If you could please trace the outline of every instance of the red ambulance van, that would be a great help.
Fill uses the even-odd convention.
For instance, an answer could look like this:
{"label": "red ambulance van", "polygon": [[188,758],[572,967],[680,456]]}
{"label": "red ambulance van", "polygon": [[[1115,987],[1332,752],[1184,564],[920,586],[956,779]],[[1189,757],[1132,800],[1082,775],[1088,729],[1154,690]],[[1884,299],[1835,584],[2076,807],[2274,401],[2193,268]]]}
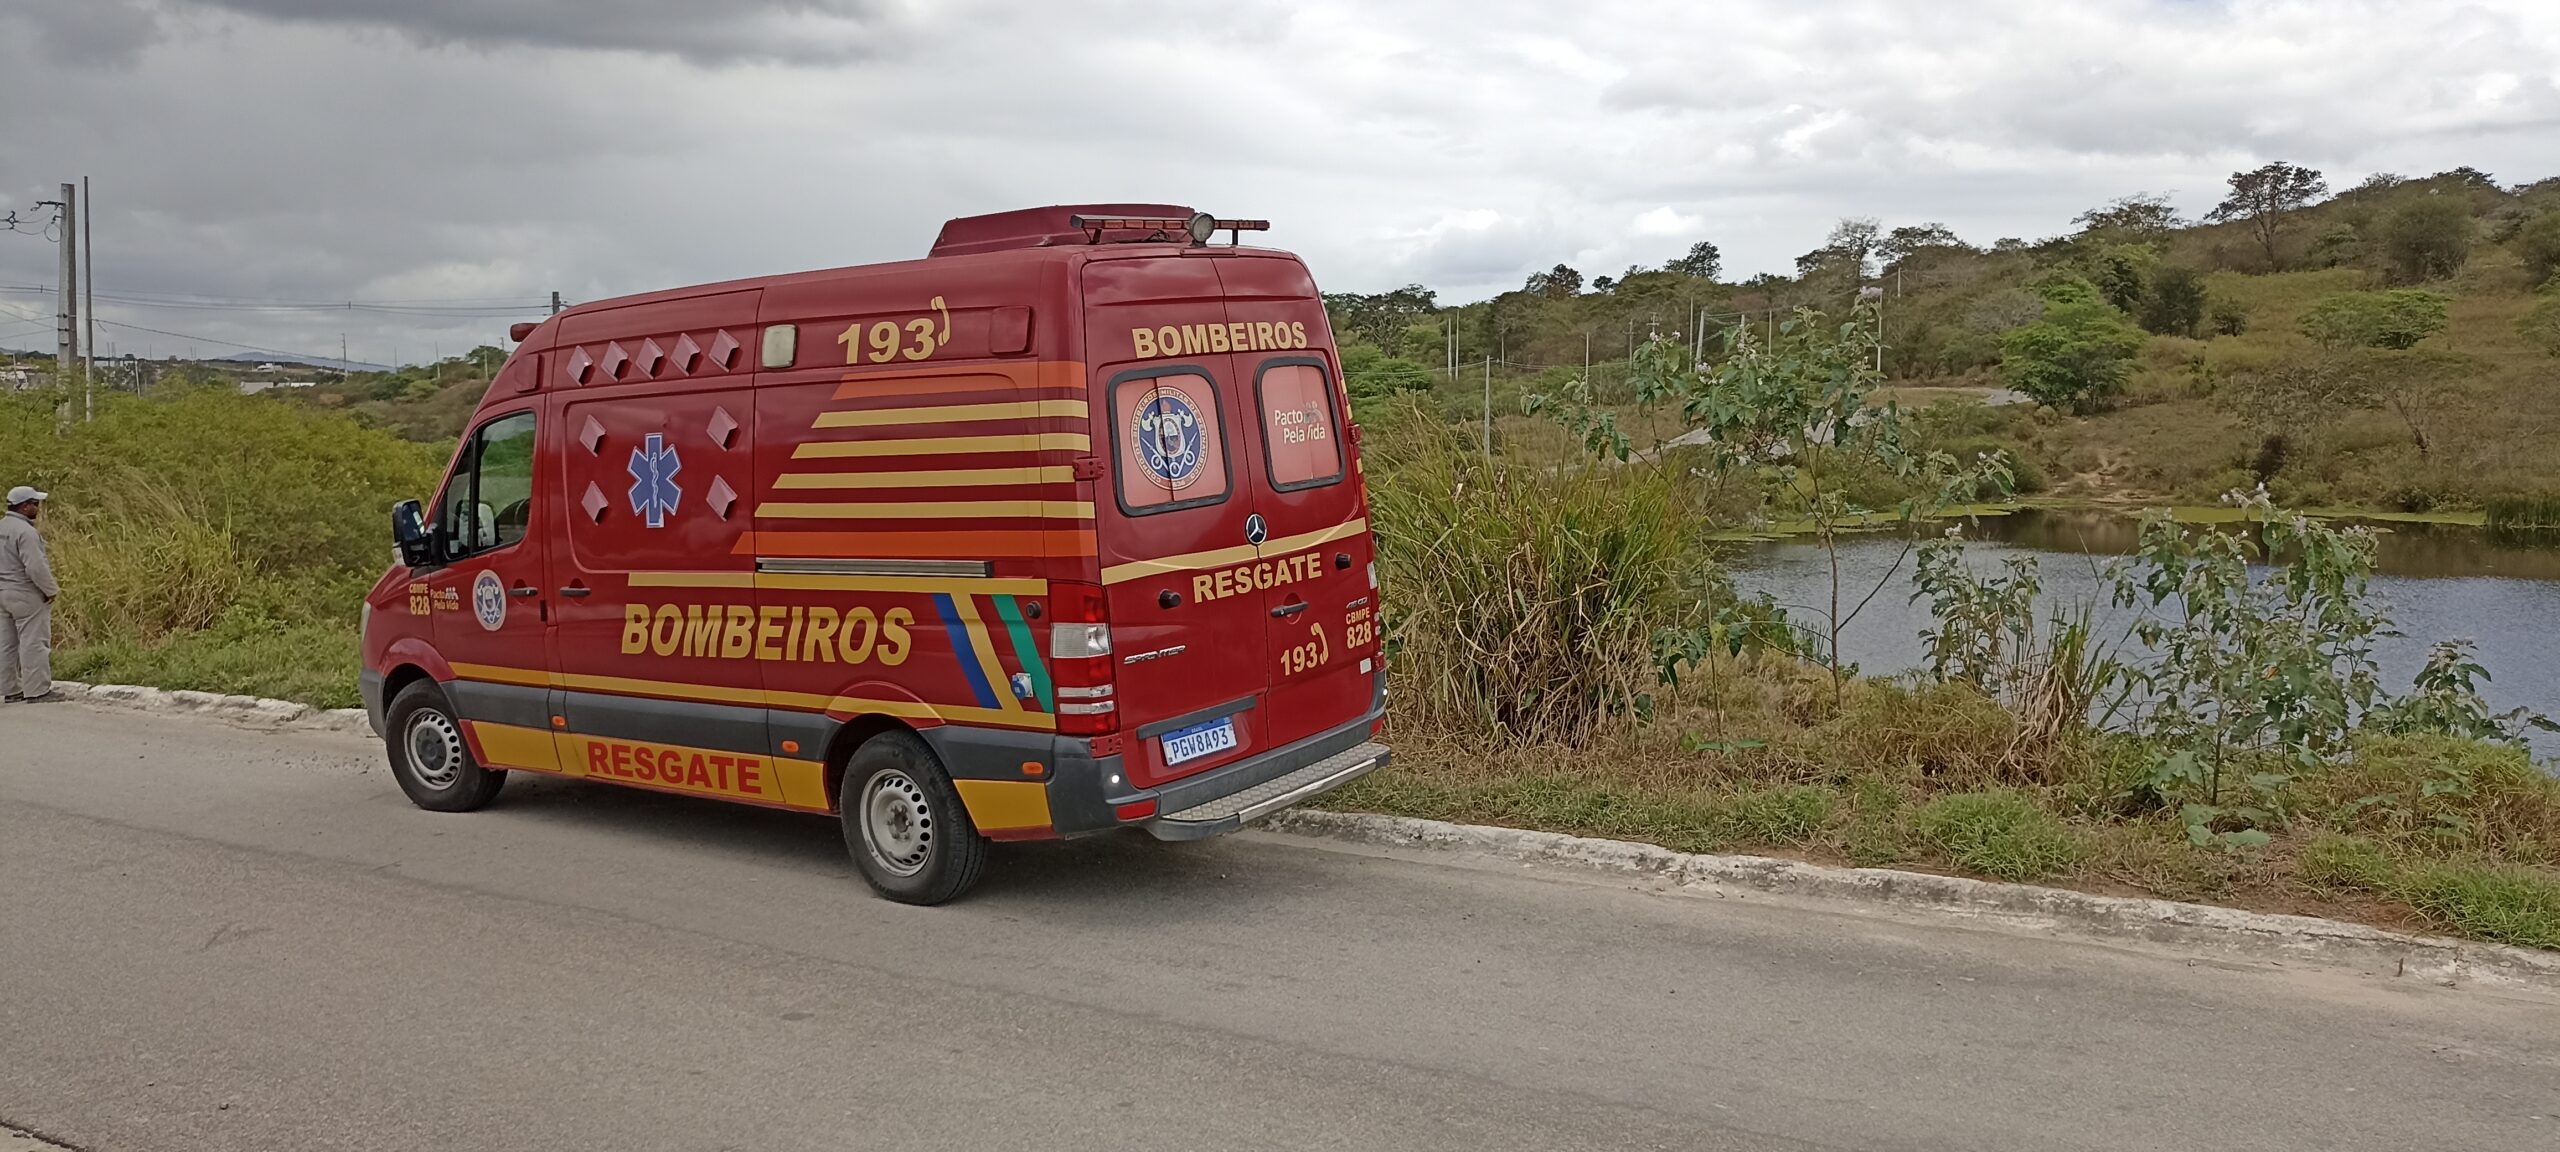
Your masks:
{"label": "red ambulance van", "polygon": [[1237,243],[1261,222],[1218,220],[1172,205],[1039,208],[949,221],[927,259],[685,288],[582,305],[514,333],[520,345],[492,382],[432,504],[393,510],[399,560],[367,597],[362,691],[402,789],[422,808],[457,812],[485,806],[515,769],[838,816],[854,863],[886,897],[931,905],[963,894],[982,873],[987,841],[1069,837],[1134,826],[1176,841],[1213,835],[1356,779],[1386,762],[1376,580],[1364,482],[1325,310],[1305,266],[1293,255]]}

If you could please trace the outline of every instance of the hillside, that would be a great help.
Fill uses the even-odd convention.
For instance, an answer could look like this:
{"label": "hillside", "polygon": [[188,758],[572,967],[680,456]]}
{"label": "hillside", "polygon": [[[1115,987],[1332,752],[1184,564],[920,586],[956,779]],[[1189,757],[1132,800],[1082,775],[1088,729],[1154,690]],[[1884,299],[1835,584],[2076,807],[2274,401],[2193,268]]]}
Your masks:
{"label": "hillside", "polygon": [[[2560,284],[2560,180],[2508,188],[2466,168],[2421,179],[2386,177],[2258,219],[2187,222],[2159,198],[2135,195],[2084,213],[2064,237],[1971,244],[1940,227],[1846,220],[1788,276],[1719,281],[1711,243],[1664,267],[1589,279],[1562,264],[1489,301],[1441,308],[1427,288],[1330,297],[1351,383],[1368,404],[1395,390],[1428,390],[1447,419],[1481,419],[1489,360],[1495,419],[1514,438],[1549,434],[1519,415],[1521,398],[1588,373],[1597,398],[1625,405],[1626,357],[1650,336],[1715,354],[1738,324],[1761,330],[1799,307],[1839,313],[1864,290],[1883,310],[1886,372],[1906,405],[1975,401],[1996,387],[2081,389],[2049,401],[1930,420],[1950,444],[2011,450],[2028,491],[2100,501],[2200,501],[2263,481],[2286,503],[2415,511],[2475,507],[2492,496],[2560,487]],[[2319,308],[2355,321],[2393,300],[2442,313],[2408,331],[2351,322],[2305,330]]]}

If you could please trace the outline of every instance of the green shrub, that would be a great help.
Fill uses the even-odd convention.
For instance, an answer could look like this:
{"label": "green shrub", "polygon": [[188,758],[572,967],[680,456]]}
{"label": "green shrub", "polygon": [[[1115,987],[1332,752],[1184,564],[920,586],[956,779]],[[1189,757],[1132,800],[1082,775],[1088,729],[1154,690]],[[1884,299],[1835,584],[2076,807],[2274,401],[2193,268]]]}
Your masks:
{"label": "green shrub", "polygon": [[2203,272],[2181,265],[2165,265],[2153,274],[2146,295],[2140,303],[2141,325],[2154,334],[2193,338],[2199,335],[2206,318],[2208,303]]}
{"label": "green shrub", "polygon": [[2124,387],[2144,336],[2111,305],[2069,292],[2051,302],[2038,321],[2012,330],[2002,338],[2001,374],[2005,384],[2047,406],[2084,411],[2098,407]]}
{"label": "green shrub", "polygon": [[2515,237],[2514,248],[2524,267],[2528,282],[2541,285],[2560,275],[2560,210],[2546,210],[2525,223]]}
{"label": "green shrub", "polygon": [[2407,203],[2388,218],[2384,226],[2384,247],[2394,276],[2403,282],[2415,282],[2450,277],[2467,262],[2475,227],[2467,206],[2454,197],[2430,196]]}
{"label": "green shrub", "polygon": [[1922,839],[1960,868],[2011,881],[2027,881],[2055,876],[2071,870],[2082,857],[2082,847],[2073,832],[2028,797],[2012,791],[1958,793],[1940,797],[1919,808],[1915,825]]}
{"label": "green shrub", "polygon": [[2301,320],[2301,332],[2330,349],[2378,348],[2404,350],[2443,330],[2448,324],[2448,298],[2440,293],[2411,289],[2382,292],[2351,292],[2326,297],[2314,303]]}

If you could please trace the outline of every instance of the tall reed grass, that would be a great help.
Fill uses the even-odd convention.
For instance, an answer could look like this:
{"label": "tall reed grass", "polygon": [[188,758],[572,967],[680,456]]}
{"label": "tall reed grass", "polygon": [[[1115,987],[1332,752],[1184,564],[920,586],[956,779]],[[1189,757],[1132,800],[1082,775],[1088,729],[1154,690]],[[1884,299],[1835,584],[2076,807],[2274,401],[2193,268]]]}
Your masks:
{"label": "tall reed grass", "polygon": [[1415,410],[1378,423],[1369,444],[1372,491],[1401,720],[1508,743],[1580,745],[1647,708],[1657,679],[1653,638],[1696,617],[1703,564],[1675,480],[1658,469],[1559,467],[1486,458],[1472,438]]}

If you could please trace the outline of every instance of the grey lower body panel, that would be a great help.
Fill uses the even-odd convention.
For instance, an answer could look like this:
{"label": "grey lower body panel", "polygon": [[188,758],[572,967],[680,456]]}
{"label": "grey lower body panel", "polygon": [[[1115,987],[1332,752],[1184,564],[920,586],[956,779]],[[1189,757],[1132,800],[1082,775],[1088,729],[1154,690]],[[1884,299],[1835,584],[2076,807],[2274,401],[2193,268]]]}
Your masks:
{"label": "grey lower body panel", "polygon": [[388,703],[384,697],[385,678],[383,674],[368,668],[359,670],[359,688],[361,702],[369,717],[373,730],[377,732],[387,732],[386,712]]}

